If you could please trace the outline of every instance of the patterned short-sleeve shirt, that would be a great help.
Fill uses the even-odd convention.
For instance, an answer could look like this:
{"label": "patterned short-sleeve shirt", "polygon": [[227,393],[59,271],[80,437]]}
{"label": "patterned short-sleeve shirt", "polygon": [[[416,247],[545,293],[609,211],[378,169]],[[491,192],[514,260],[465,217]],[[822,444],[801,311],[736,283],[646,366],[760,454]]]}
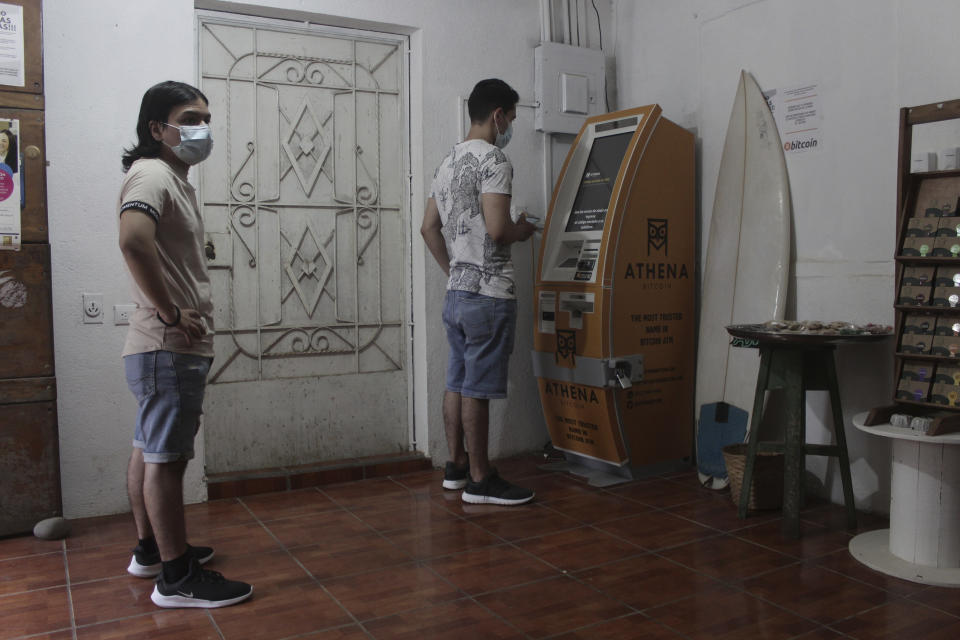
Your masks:
{"label": "patterned short-sleeve shirt", "polygon": [[501,149],[483,140],[474,139],[458,143],[441,163],[432,182],[430,196],[436,201],[442,224],[442,231],[450,259],[450,273],[447,290],[461,290],[497,298],[516,299],[516,290],[510,245],[500,245],[493,241],[487,232],[480,197],[483,193],[511,194],[513,171],[511,163]]}

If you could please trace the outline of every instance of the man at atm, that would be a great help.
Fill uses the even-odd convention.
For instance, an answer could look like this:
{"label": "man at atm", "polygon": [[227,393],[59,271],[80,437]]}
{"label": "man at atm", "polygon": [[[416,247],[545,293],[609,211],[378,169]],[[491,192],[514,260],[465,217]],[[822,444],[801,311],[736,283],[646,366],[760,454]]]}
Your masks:
{"label": "man at atm", "polygon": [[467,138],[455,146],[439,165],[430,190],[421,230],[426,245],[448,277],[443,319],[450,347],[443,408],[444,423],[450,458],[446,464],[443,488],[453,490],[463,489],[462,501],[477,504],[517,505],[531,501],[534,492],[505,481],[490,467],[488,459],[489,400],[506,397],[508,364],[514,341],[517,307],[511,244],[528,240],[537,228],[521,214],[515,223],[510,214],[513,168],[502,150],[510,140],[519,94],[501,79],[489,79],[478,82],[467,101],[471,125]]}

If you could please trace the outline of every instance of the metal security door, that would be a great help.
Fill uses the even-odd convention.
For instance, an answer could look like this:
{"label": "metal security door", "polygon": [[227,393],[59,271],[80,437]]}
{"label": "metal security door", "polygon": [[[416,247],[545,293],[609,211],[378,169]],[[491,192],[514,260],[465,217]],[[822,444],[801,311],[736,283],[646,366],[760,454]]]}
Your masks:
{"label": "metal security door", "polygon": [[214,153],[201,167],[200,186],[215,307],[216,337],[205,422],[207,471],[214,472],[273,467],[407,450],[410,446],[406,335],[409,227],[406,146],[405,39],[270,20],[230,19],[199,13],[200,89],[208,96],[213,117]]}

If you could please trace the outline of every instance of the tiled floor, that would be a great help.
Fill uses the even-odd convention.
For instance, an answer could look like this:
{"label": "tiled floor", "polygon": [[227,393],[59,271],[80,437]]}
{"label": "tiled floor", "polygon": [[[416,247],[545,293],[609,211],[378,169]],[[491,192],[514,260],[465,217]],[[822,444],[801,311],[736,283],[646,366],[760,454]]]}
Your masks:
{"label": "tiled floor", "polygon": [[[241,639],[308,638],[319,640],[451,638],[455,640],[525,638],[591,639],[902,638],[911,640],[960,637],[960,590],[932,588],[886,577],[864,567],[849,556],[841,508],[824,504],[811,505],[804,513],[802,540],[783,541],[776,512],[739,521],[729,497],[698,488],[694,472],[665,475],[599,491],[567,475],[538,471],[536,457],[501,462],[501,474],[537,489],[537,500],[529,506],[510,508],[463,505],[457,492],[443,492],[440,472],[423,472],[312,489],[218,501],[187,507],[191,541],[215,546],[218,554],[209,567],[256,586],[251,602],[215,611],[159,610],[148,600],[153,583],[124,574],[135,530],[128,515],[74,521],[72,537],[58,543],[27,538],[0,540],[0,638],[82,639],[113,638]],[[884,521],[864,515],[860,531],[885,526]]]}

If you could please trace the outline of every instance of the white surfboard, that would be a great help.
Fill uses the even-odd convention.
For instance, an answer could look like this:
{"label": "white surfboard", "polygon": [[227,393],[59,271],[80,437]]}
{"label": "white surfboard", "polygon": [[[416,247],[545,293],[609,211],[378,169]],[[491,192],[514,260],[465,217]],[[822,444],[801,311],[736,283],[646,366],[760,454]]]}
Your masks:
{"label": "white surfboard", "polygon": [[748,72],[742,71],[728,127],[719,171],[707,249],[701,300],[696,396],[697,409],[708,403],[725,402],[751,413],[759,364],[759,352],[755,349],[731,347],[725,327],[731,324],[757,323],[784,318],[788,285],[792,207],[784,154],[773,116],[756,82]]}

